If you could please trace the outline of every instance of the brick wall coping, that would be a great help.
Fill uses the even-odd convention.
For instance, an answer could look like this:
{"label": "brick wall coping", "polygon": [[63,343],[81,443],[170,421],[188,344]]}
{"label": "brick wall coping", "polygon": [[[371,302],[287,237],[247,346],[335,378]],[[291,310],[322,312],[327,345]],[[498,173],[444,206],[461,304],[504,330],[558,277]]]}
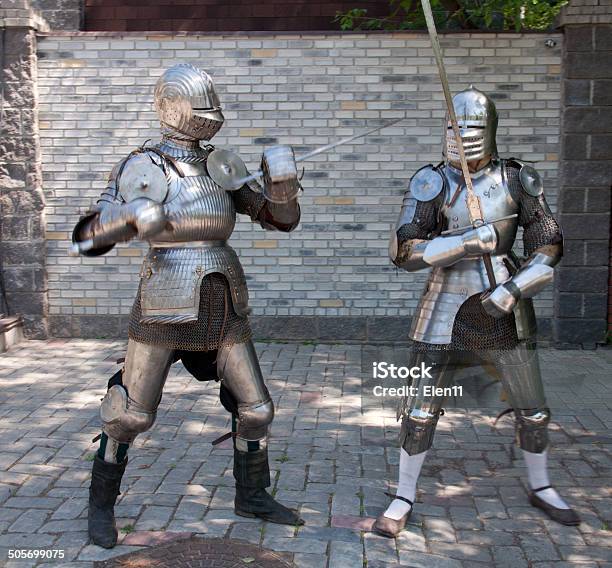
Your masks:
{"label": "brick wall coping", "polygon": [[[201,37],[237,37],[241,38],[260,37],[276,37],[280,36],[288,38],[316,37],[320,38],[333,37],[356,37],[366,38],[374,35],[379,36],[388,36],[394,38],[427,37],[429,33],[425,30],[397,31],[374,30],[365,32],[334,30],[336,31],[212,31],[208,32],[188,31],[90,31],[54,30],[52,31],[41,31],[36,34],[42,37],[123,37],[127,36],[152,38]],[[538,30],[529,30],[520,32],[501,30],[446,30],[438,31],[439,35],[491,36],[520,37],[527,35],[557,35],[561,32],[560,28],[546,31]]]}

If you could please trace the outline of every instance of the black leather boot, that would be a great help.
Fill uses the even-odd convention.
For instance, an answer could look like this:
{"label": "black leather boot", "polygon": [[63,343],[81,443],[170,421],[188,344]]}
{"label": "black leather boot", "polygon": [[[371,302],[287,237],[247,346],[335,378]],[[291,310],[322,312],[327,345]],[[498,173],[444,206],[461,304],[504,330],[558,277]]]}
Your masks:
{"label": "black leather boot", "polygon": [[89,493],[88,526],[89,535],[93,543],[105,548],[112,548],[116,545],[118,534],[115,522],[114,507],[117,497],[120,492],[120,485],[127,463],[127,458],[120,464],[106,462],[96,454],[93,464],[91,482]]}
{"label": "black leather boot", "polygon": [[291,525],[303,525],[304,521],[300,518],[296,512],[279,503],[264,490],[271,485],[267,448],[255,451],[245,452],[240,451],[234,448],[234,476],[236,480],[235,513],[240,516],[252,518],[256,517],[273,523]]}

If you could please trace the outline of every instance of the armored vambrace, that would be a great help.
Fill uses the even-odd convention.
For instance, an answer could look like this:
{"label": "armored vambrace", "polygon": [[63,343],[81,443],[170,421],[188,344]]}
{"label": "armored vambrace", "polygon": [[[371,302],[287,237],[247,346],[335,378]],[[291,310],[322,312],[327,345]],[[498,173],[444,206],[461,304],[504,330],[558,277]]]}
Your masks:
{"label": "armored vambrace", "polygon": [[166,216],[163,205],[146,198],[138,198],[126,204],[100,204],[98,210],[83,217],[73,231],[73,249],[75,253],[95,255],[106,253],[115,243],[128,241],[137,236],[142,239],[147,239],[162,231],[166,224]]}
{"label": "armored vambrace", "polygon": [[260,214],[260,222],[263,228],[270,229],[274,229],[289,232],[296,228],[299,223],[301,214],[298,199],[296,198],[282,204],[270,202],[267,202]]}
{"label": "armored vambrace", "polygon": [[413,271],[432,266],[437,267],[444,267],[449,266],[469,255],[479,255],[494,252],[497,242],[497,236],[493,225],[484,225],[460,235],[454,236],[440,236],[430,240],[410,239],[401,243],[391,255],[392,261],[398,266],[408,271]]}

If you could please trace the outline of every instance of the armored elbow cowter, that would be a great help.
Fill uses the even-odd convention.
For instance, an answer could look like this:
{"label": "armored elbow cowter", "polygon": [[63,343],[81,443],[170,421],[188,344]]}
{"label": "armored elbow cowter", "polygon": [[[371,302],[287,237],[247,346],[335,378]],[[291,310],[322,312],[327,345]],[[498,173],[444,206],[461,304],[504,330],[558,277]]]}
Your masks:
{"label": "armored elbow cowter", "polygon": [[163,205],[146,198],[137,198],[129,203],[119,204],[100,203],[98,209],[90,213],[81,219],[73,231],[73,247],[76,253],[97,255],[106,252],[118,242],[128,241],[137,236],[143,239],[150,238],[164,229],[166,221]]}

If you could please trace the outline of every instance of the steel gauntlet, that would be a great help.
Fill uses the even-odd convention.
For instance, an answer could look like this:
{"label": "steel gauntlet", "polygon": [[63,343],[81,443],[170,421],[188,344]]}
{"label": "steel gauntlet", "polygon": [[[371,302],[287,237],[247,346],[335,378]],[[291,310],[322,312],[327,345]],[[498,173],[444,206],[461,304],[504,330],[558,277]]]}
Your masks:
{"label": "steel gauntlet", "polygon": [[146,198],[138,198],[128,203],[104,205],[97,211],[84,217],[77,225],[73,233],[73,253],[84,253],[101,249],[107,249],[118,242],[128,241],[135,237],[147,239],[162,231],[166,224],[166,216],[163,205]]}
{"label": "steel gauntlet", "polygon": [[298,179],[294,153],[292,147],[288,146],[275,146],[265,150],[262,157],[261,168],[263,173],[264,197],[270,202],[276,204],[286,204],[296,200],[301,187]]}
{"label": "steel gauntlet", "polygon": [[510,280],[496,287],[494,291],[483,299],[483,308],[491,315],[498,318],[511,313],[519,300],[533,297],[553,280],[553,264],[557,262],[555,258],[542,253],[535,253]]}
{"label": "steel gauntlet", "polygon": [[468,231],[462,235],[452,236],[443,236],[437,237],[428,243],[423,253],[423,258],[424,262],[431,266],[438,267],[445,267],[453,264],[468,255],[480,255],[493,252],[497,245],[497,233],[492,225],[486,224],[482,226]]}

